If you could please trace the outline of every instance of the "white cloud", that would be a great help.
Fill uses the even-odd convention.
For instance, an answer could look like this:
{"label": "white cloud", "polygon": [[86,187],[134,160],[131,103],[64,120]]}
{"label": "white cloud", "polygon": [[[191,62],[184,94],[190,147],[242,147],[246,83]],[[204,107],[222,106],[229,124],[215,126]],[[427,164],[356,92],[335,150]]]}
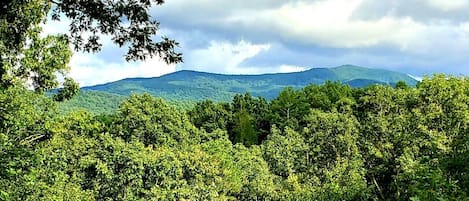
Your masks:
{"label": "white cloud", "polygon": [[428,0],[428,4],[433,7],[444,11],[449,11],[458,10],[465,6],[469,3],[467,0]]}
{"label": "white cloud", "polygon": [[423,79],[423,77],[410,75],[411,74],[406,74],[409,76],[418,81],[422,81]]}
{"label": "white cloud", "polygon": [[228,42],[211,41],[209,46],[207,48],[194,50],[186,55],[186,63],[190,64],[189,68],[198,70],[221,73],[226,73],[237,74],[244,73],[242,74],[254,73],[253,70],[248,67],[240,66],[244,61],[257,55],[262,51],[266,51],[270,49],[270,44],[252,44],[243,40],[242,40],[235,44]]}
{"label": "white cloud", "polygon": [[[118,55],[120,59],[110,58],[101,58],[102,55],[98,54],[75,52],[72,57],[70,63],[71,68],[70,72],[70,76],[76,80],[82,86],[87,86],[105,83],[115,81],[126,78],[135,77],[155,77],[174,72],[176,71],[176,65],[168,65],[163,61],[156,57],[140,62],[127,62],[122,59],[122,55]],[[66,18],[59,21],[50,21],[41,27],[44,29],[42,35],[45,36],[49,34],[67,33],[70,21]],[[101,35],[102,41],[104,48],[117,48],[112,42],[110,36],[105,36]]]}
{"label": "white cloud", "polygon": [[281,64],[277,65],[260,67],[255,65],[245,64],[247,60],[253,59],[261,53],[271,50],[272,45],[268,44],[253,44],[244,40],[241,40],[236,43],[231,43],[226,41],[222,42],[218,41],[211,41],[209,46],[205,48],[194,50],[187,55],[186,56],[186,61],[183,68],[202,71],[227,74],[248,74],[277,73],[282,73],[303,71],[309,69],[305,67],[286,64]]}
{"label": "white cloud", "polygon": [[[178,65],[178,69],[188,69],[220,73],[243,74],[301,71],[313,66],[329,66],[347,63],[398,70],[419,75],[430,72],[468,72],[466,66],[469,49],[469,0],[397,0],[387,1],[365,0],[269,0],[234,1],[229,0],[171,0],[151,11],[161,23],[162,33],[181,42],[185,63]],[[105,51],[97,55],[76,53],[72,60],[72,75],[85,85],[101,83],[129,77],[146,76],[156,76],[176,70],[175,66],[168,66],[157,60],[140,63],[128,63],[114,58],[111,48],[117,48],[106,38]],[[50,33],[67,31],[69,21],[53,22],[44,28],[45,32]],[[274,54],[274,47],[270,44],[279,44],[286,48]],[[272,55],[272,60],[264,55]],[[256,62],[260,58],[265,61]]]}
{"label": "white cloud", "polygon": [[71,21],[68,19],[64,19],[60,21],[53,21],[49,19],[48,22],[43,25],[42,24],[43,33],[42,31],[42,36],[45,36],[49,34],[66,33],[69,31],[69,25]]}
{"label": "white cloud", "polygon": [[135,77],[156,77],[176,71],[176,65],[168,65],[158,58],[153,58],[143,62],[136,62],[128,63],[123,61],[119,63],[113,63],[105,62],[96,55],[78,53],[73,56],[70,63],[71,67],[70,76],[80,83],[80,86],[87,86],[105,83],[115,81],[126,78]]}
{"label": "white cloud", "polygon": [[291,65],[281,65],[276,69],[279,69],[275,72],[285,73],[294,72],[306,71],[305,70],[309,69],[308,67],[304,67]]}
{"label": "white cloud", "polygon": [[[371,19],[362,19],[353,17],[357,13],[362,12],[361,7],[365,0],[325,0],[321,1],[289,1],[281,6],[255,10],[246,10],[227,14],[224,19],[223,27],[230,26],[241,30],[242,34],[254,33],[275,39],[277,35],[277,40],[286,43],[329,48],[356,49],[362,50],[366,48],[383,47],[391,48],[398,52],[401,52],[410,56],[415,55],[424,56],[435,59],[442,55],[449,54],[449,57],[461,57],[463,52],[469,50],[469,35],[466,29],[465,23],[455,24],[445,20],[436,21],[431,23],[416,20],[411,16],[396,16],[383,13],[378,17]],[[453,9],[460,8],[465,5],[467,1],[454,0],[456,1],[443,1],[453,3],[432,2],[446,9]]]}
{"label": "white cloud", "polygon": [[261,11],[253,11],[248,15],[239,15],[227,17],[227,21],[233,24],[245,25],[245,30],[252,29],[261,29],[267,32],[277,34],[286,41],[295,41],[299,43],[328,47],[343,48],[357,48],[373,46],[384,43],[395,45],[399,47],[406,47],[410,41],[417,39],[425,26],[408,17],[404,18],[384,17],[377,20],[369,21],[352,19],[352,15],[361,4],[363,0],[327,0],[329,1],[297,2],[285,4],[279,8],[268,9]]}

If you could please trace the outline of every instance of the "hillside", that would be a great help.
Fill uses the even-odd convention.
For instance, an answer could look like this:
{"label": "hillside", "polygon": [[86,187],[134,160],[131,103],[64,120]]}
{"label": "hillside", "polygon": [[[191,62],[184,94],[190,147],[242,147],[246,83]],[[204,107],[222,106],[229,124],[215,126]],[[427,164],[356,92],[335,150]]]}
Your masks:
{"label": "hillside", "polygon": [[[270,99],[276,97],[279,91],[285,87],[290,86],[296,88],[301,88],[310,84],[321,84],[328,80],[333,81],[337,81],[355,87],[363,87],[372,84],[388,84],[393,85],[400,80],[404,81],[410,85],[414,85],[418,82],[411,77],[405,74],[391,71],[361,67],[349,65],[346,65],[333,68],[314,68],[301,72],[252,75],[226,75],[184,70],[158,77],[152,78],[129,78],[114,82],[88,87],[84,87],[79,95],[71,101],[65,103],[63,107],[67,110],[78,108],[87,108],[93,111],[108,111],[102,108],[115,108],[115,102],[133,93],[146,93],[172,101],[177,101],[190,102],[208,99],[216,101],[230,101],[235,94],[250,92],[254,96],[260,96]],[[107,103],[106,99],[111,100],[112,104]],[[99,97],[98,101],[92,97]],[[98,94],[103,91],[105,94]]]}

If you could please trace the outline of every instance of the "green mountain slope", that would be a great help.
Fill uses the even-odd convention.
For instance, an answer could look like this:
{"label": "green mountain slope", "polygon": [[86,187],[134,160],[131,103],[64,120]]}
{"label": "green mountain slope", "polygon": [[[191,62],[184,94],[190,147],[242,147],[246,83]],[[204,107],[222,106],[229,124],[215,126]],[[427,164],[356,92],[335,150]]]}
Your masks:
{"label": "green mountain slope", "polygon": [[335,81],[339,81],[343,83],[353,83],[353,87],[362,87],[372,83],[393,84],[401,80],[406,82],[410,85],[415,85],[417,81],[405,74],[384,70],[367,68],[348,65],[334,68],[314,68],[303,72],[253,75],[227,75],[207,73],[192,71],[181,71],[155,78],[131,78],[101,85],[82,88],[86,90],[103,91],[126,96],[132,93],[147,93],[172,100],[203,100],[207,98],[218,101],[229,101],[234,94],[249,92],[256,96],[262,96],[268,99],[275,97],[282,88],[289,86],[300,88],[310,84],[321,84],[328,80]]}
{"label": "green mountain slope", "polygon": [[350,65],[346,65],[333,68],[329,69],[336,74],[338,79],[343,82],[348,82],[354,80],[369,80],[384,83],[395,83],[400,80],[404,81],[410,85],[414,85],[418,82],[408,75],[387,70],[377,69],[366,68]]}
{"label": "green mountain slope", "polygon": [[[279,91],[285,87],[290,86],[296,88],[301,88],[310,84],[321,84],[328,80],[333,81],[339,81],[354,87],[363,87],[372,84],[388,84],[392,85],[401,80],[410,85],[414,85],[418,82],[408,75],[396,72],[378,69],[367,68],[349,65],[345,65],[333,68],[313,68],[306,71],[291,73],[284,73],[253,75],[228,75],[191,71],[180,71],[159,77],[151,78],[130,78],[110,83],[88,87],[84,87],[78,97],[64,104],[67,111],[68,110],[81,107],[99,111],[114,105],[125,97],[133,93],[148,93],[172,101],[185,102],[185,105],[190,105],[191,102],[209,99],[216,101],[230,101],[235,94],[249,92],[254,96],[260,96],[270,99],[276,97]],[[105,94],[99,95],[100,92]]]}
{"label": "green mountain slope", "polygon": [[60,109],[63,113],[67,113],[76,110],[87,110],[91,112],[96,114],[109,113],[116,111],[115,110],[126,97],[126,96],[110,93],[102,91],[82,90],[73,99],[63,102],[59,105]]}

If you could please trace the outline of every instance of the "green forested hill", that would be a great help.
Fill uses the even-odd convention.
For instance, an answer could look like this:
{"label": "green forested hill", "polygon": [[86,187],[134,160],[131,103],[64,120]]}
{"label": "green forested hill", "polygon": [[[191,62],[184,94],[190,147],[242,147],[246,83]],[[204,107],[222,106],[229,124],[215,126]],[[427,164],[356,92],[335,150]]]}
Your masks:
{"label": "green forested hill", "polygon": [[254,96],[260,96],[270,99],[276,97],[279,91],[283,88],[288,86],[296,88],[300,88],[310,84],[321,84],[328,80],[331,81],[339,81],[343,83],[352,83],[357,87],[363,87],[371,83],[390,84],[392,85],[399,81],[404,81],[410,85],[415,85],[417,81],[410,76],[400,73],[385,70],[360,67],[348,65],[332,68],[313,68],[307,71],[291,73],[264,74],[260,75],[228,75],[216,74],[192,71],[181,71],[155,78],[134,78],[126,79],[106,84],[82,88],[85,90],[106,91],[105,92],[123,95],[129,95],[133,93],[141,93],[146,92],[156,96],[172,100],[200,100],[209,99],[217,101],[230,101],[234,94],[249,92]]}
{"label": "green forested hill", "polygon": [[[160,24],[150,17],[151,2],[158,4],[164,1],[110,0],[83,1],[41,0],[15,1],[0,1],[0,201],[213,201],[465,201],[469,201],[469,78],[440,75],[423,78],[414,88],[398,81],[393,88],[389,85],[400,79],[412,84],[405,75],[350,66],[327,69],[315,69],[299,73],[246,76],[218,75],[185,71],[150,79],[131,79],[84,89],[80,95],[65,103],[108,114],[96,115],[86,111],[65,112],[57,109],[58,103],[79,93],[77,84],[66,76],[72,53],[70,45],[75,46],[75,50],[98,51],[101,46],[97,36],[105,35],[113,38],[115,44],[129,49],[125,59],[142,59],[152,55],[173,63],[180,61],[182,55],[174,51],[178,43],[165,37],[161,43],[150,40]],[[197,101],[191,109],[183,111],[167,101],[150,95],[165,95],[165,99],[181,101],[206,98],[218,100],[237,92],[251,91],[254,95],[273,93],[288,85],[272,98],[255,97],[248,93],[235,95],[227,102]],[[71,24],[68,34],[43,35],[40,28],[51,17],[68,17]],[[62,76],[64,88],[44,93],[57,87]],[[380,83],[368,87],[354,88],[375,83]],[[149,92],[145,94],[127,94],[132,93]]]}
{"label": "green forested hill", "polygon": [[159,200],[164,201],[187,200],[231,200],[235,201],[258,200],[292,201],[296,200],[339,201],[367,200],[372,201],[464,201],[469,200],[469,78],[439,75],[431,78],[425,77],[415,88],[399,83],[394,87],[378,85],[362,88],[355,88],[336,82],[327,82],[322,85],[311,85],[298,89],[287,87],[271,100],[246,94],[234,96],[231,101],[218,103],[208,100],[198,102],[190,110],[182,111],[163,100],[147,94],[129,96],[119,105],[118,109],[107,114],[95,115],[82,111],[58,114],[55,108],[56,103],[46,96],[16,87],[0,90],[0,201],[7,200]]}
{"label": "green forested hill", "polygon": [[126,97],[126,96],[100,91],[83,90],[71,100],[66,101],[60,105],[63,112],[66,113],[70,112],[74,110],[81,110],[79,109],[91,111],[96,114],[107,113],[114,111],[119,105]]}
{"label": "green forested hill", "polygon": [[306,71],[291,73],[284,73],[253,75],[228,75],[191,71],[181,71],[159,77],[151,78],[131,78],[96,86],[84,87],[79,95],[74,99],[63,104],[63,107],[66,111],[78,108],[84,108],[96,112],[108,111],[113,108],[118,107],[116,103],[123,99],[123,96],[127,96],[133,93],[148,93],[157,97],[161,97],[171,102],[183,103],[183,108],[193,102],[208,99],[216,101],[230,101],[234,95],[248,92],[255,96],[260,96],[269,100],[277,96],[280,90],[286,87],[301,88],[311,84],[321,84],[327,81],[337,81],[355,87],[362,87],[374,84],[393,85],[399,81],[404,81],[410,85],[414,85],[418,82],[411,77],[405,74],[386,70],[367,68],[349,65],[345,65],[333,68],[313,68]]}

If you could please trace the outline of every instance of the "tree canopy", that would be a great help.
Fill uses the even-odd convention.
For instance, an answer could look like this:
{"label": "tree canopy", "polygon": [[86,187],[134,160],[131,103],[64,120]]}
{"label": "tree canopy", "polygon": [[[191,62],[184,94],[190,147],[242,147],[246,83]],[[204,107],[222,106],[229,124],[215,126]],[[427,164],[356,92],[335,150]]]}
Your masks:
{"label": "tree canopy", "polygon": [[423,80],[416,88],[379,86],[351,90],[349,86],[332,83],[318,86],[312,85],[302,89],[287,88],[273,101],[253,97],[249,94],[236,95],[230,103],[199,102],[189,111],[177,109],[163,100],[146,94],[131,96],[121,103],[117,112],[95,116],[85,111],[76,111],[60,115],[52,99],[20,87],[11,87],[0,92],[0,200],[351,200],[468,200],[468,171],[469,85],[466,78],[437,76]]}
{"label": "tree canopy", "polygon": [[[98,34],[111,34],[118,45],[129,45],[128,59],[142,59],[156,54],[169,62],[180,62],[180,55],[173,52],[176,42],[168,40],[154,43],[150,36],[157,30],[158,23],[150,21],[148,10],[151,2],[147,0],[111,1],[10,0],[0,2],[0,200],[322,200],[327,201],[386,200],[446,200],[450,201],[469,200],[469,78],[440,75],[425,78],[414,89],[401,82],[396,87],[376,85],[358,89],[332,82],[321,85],[311,85],[302,89],[286,88],[271,101],[248,94],[236,95],[230,103],[216,103],[208,100],[198,103],[188,111],[180,110],[161,99],[147,94],[136,94],[126,98],[119,106],[119,111],[95,116],[86,111],[74,111],[64,114],[58,112],[56,100],[64,100],[76,93],[77,84],[65,78],[63,86],[53,98],[42,92],[55,88],[58,84],[57,72],[65,74],[71,54],[70,43],[78,50],[91,51],[99,50]],[[40,36],[40,24],[50,14],[52,18],[69,17],[73,24],[69,35]],[[91,38],[79,39],[91,31]],[[34,91],[24,85],[30,82]],[[152,1],[159,5],[163,1]]]}
{"label": "tree canopy", "polygon": [[[143,60],[156,55],[168,63],[175,63],[182,62],[182,54],[175,51],[178,43],[164,36],[161,40],[155,39],[159,26],[159,22],[153,19],[149,13],[151,6],[164,4],[162,0],[144,0],[113,1],[101,0],[94,1],[56,0],[8,0],[0,2],[0,87],[4,88],[14,85],[30,83],[37,92],[42,92],[53,89],[59,86],[57,74],[65,77],[64,90],[60,90],[56,100],[66,99],[77,93],[77,85],[68,77],[69,63],[72,53],[70,45],[77,51],[94,52],[101,50],[102,45],[101,36],[109,35],[114,43],[121,47],[127,47],[126,60]],[[65,34],[42,36],[41,24],[51,20],[56,21],[66,18],[70,20],[69,32]]]}

